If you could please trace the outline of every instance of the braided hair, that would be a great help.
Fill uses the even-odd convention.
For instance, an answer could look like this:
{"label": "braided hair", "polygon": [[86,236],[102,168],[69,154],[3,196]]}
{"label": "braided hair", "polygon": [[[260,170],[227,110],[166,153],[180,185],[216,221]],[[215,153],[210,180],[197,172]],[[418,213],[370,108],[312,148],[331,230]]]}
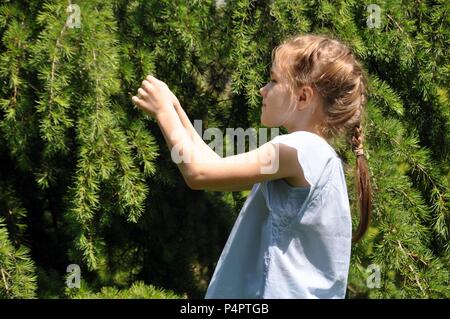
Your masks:
{"label": "braided hair", "polygon": [[363,141],[362,130],[359,124],[353,128],[352,145],[352,149],[356,156],[356,180],[357,194],[359,194],[360,218],[360,222],[357,229],[354,234],[352,241],[356,242],[362,238],[370,223],[372,199],[371,193],[363,190],[370,190],[370,179],[368,166],[365,157],[363,149]]}

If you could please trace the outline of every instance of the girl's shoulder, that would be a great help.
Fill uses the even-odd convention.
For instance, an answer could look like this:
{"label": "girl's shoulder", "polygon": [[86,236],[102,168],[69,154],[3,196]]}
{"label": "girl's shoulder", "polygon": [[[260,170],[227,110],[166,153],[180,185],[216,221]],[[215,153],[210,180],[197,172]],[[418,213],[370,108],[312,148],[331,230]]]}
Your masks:
{"label": "girl's shoulder", "polygon": [[297,159],[303,173],[305,180],[312,186],[322,184],[325,176],[330,176],[337,166],[334,164],[339,162],[339,157],[331,145],[322,137],[313,133],[305,131],[296,131],[290,133],[277,136],[270,141],[272,143],[282,143],[297,150]]}
{"label": "girl's shoulder", "polygon": [[310,148],[316,153],[320,152],[334,156],[338,157],[337,153],[331,145],[322,137],[314,133],[306,131],[295,131],[288,134],[283,134],[275,137],[270,141],[276,143],[278,142],[290,145],[295,147],[296,146],[303,148],[303,149]]}

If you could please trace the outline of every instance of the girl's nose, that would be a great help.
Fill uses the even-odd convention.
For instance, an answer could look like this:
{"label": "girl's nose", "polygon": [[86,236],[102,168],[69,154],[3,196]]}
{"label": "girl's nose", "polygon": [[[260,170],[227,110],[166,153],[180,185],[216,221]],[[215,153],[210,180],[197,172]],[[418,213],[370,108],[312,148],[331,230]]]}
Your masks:
{"label": "girl's nose", "polygon": [[260,89],[260,93],[263,97],[265,93],[265,86],[261,88]]}

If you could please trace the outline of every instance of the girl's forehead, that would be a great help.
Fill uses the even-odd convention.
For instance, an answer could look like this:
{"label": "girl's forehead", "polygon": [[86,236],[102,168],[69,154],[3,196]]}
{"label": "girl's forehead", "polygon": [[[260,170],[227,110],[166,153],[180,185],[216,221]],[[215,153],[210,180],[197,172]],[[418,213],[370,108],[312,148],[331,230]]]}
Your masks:
{"label": "girl's forehead", "polygon": [[274,76],[282,77],[285,72],[287,66],[288,66],[287,61],[282,61],[277,60],[273,61],[271,66],[270,73],[276,75]]}
{"label": "girl's forehead", "polygon": [[277,66],[273,65],[271,69],[270,70],[270,74],[271,76],[276,78],[279,83],[283,82],[287,80],[283,74],[285,73],[284,71]]}
{"label": "girl's forehead", "polygon": [[271,69],[270,70],[270,74],[274,76],[279,76],[280,74],[278,69],[277,66],[273,65]]}

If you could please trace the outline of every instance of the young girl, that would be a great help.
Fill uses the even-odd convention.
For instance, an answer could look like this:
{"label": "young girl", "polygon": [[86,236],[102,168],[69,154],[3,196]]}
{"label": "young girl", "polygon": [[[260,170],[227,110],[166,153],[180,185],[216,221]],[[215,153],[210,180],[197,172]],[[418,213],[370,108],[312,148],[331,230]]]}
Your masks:
{"label": "young girl", "polygon": [[[349,133],[356,158],[357,186],[361,216],[360,224],[353,237],[353,241],[359,240],[368,228],[371,206],[371,193],[367,166],[363,151],[361,121],[365,99],[366,78],[361,65],[346,45],[329,37],[310,34],[288,38],[272,52],[271,81],[260,90],[263,100],[261,123],[268,127],[285,127],[288,133],[277,137],[254,150],[233,156],[222,158],[212,151],[195,131],[176,98],[164,83],[150,76],[143,82],[132,102],[156,119],[171,150],[176,150],[183,159],[178,166],[187,184],[193,189],[233,191],[252,189],[237,219],[221,255],[206,294],[206,298],[345,298],[351,250],[352,232],[350,209],[342,162],[328,141],[337,134]],[[272,163],[277,162],[275,169],[267,171],[267,158]]]}

